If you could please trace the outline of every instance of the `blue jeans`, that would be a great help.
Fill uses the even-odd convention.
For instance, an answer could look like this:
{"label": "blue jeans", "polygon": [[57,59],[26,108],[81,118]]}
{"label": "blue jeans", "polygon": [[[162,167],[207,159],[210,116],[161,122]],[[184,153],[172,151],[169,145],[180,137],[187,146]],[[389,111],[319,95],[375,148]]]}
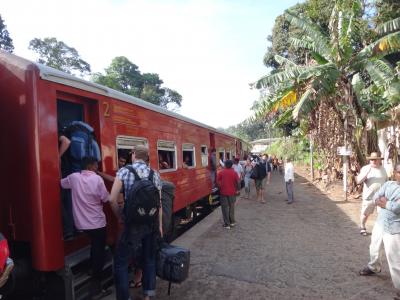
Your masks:
{"label": "blue jeans", "polygon": [[[114,271],[116,294],[116,300],[126,300],[130,299],[129,288],[128,267],[133,255],[132,250],[128,245],[127,241],[123,238],[124,234],[118,244],[114,259]],[[155,296],[156,282],[156,254],[153,248],[153,234],[147,234],[141,241],[142,245],[143,273],[142,281],[143,293],[146,296]]]}

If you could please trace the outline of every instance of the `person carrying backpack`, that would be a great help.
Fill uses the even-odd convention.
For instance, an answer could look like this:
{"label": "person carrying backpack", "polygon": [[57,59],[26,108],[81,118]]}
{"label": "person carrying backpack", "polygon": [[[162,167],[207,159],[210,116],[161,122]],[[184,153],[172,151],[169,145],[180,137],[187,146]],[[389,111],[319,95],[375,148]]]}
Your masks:
{"label": "person carrying backpack", "polygon": [[[100,150],[94,136],[94,129],[87,123],[80,121],[73,121],[63,129],[59,123],[59,154],[61,165],[61,178],[65,178],[71,174],[77,172],[81,172],[83,168],[82,164],[84,157],[94,157],[98,163],[101,159]],[[62,189],[61,192],[62,208],[63,230],[63,234],[64,240],[69,240],[73,238],[75,230],[72,213],[72,199],[70,190]]]}
{"label": "person carrying backpack", "polygon": [[252,173],[250,177],[255,180],[255,184],[257,196],[257,201],[259,201],[264,204],[265,203],[264,196],[264,180],[267,174],[267,163],[263,160],[258,157],[253,159],[253,168]]}
{"label": "person carrying backpack", "polygon": [[132,257],[136,260],[140,258],[143,270],[142,284],[144,299],[146,300],[155,295],[156,285],[156,252],[157,238],[162,234],[161,183],[159,173],[151,169],[146,163],[149,157],[149,152],[147,147],[142,145],[136,145],[132,151],[132,164],[121,168],[117,173],[111,192],[111,206],[117,218],[121,214],[118,203],[118,196],[123,188],[124,196],[124,206],[122,214],[124,219],[124,228],[117,246],[114,259],[114,270],[116,293],[116,300],[130,300],[129,291],[128,267]]}

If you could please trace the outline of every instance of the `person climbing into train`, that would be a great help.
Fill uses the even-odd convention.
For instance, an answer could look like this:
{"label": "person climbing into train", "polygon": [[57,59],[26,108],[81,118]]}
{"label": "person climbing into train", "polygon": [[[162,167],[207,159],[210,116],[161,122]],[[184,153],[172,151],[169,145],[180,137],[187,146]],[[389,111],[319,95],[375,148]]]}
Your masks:
{"label": "person climbing into train", "polygon": [[132,151],[132,164],[124,167],[119,170],[113,184],[111,192],[111,206],[115,215],[119,217],[121,213],[118,203],[118,196],[123,188],[125,201],[123,212],[124,222],[124,226],[123,231],[116,247],[114,259],[114,274],[117,300],[125,300],[130,299],[129,290],[128,266],[132,258],[136,259],[140,257],[143,271],[142,286],[144,296],[144,300],[148,300],[155,295],[156,287],[156,248],[158,238],[162,234],[161,182],[159,173],[151,169],[146,162],[149,158],[149,149],[143,145],[136,145]]}
{"label": "person climbing into train", "polygon": [[111,291],[103,289],[101,282],[106,253],[105,251],[106,241],[106,218],[103,209],[103,205],[110,200],[109,194],[105,186],[103,179],[96,173],[98,166],[97,158],[91,157],[86,157],[82,159],[83,170],[80,172],[76,172],[69,175],[61,180],[61,186],[65,189],[70,189],[72,196],[72,208],[74,221],[76,228],[89,236],[91,243],[91,257],[92,279],[90,287],[90,299],[99,299],[110,294]]}
{"label": "person climbing into train", "polygon": [[[94,129],[87,123],[80,121],[73,121],[62,129],[62,124],[58,124],[59,130],[59,155],[61,163],[61,178],[64,178],[75,172],[80,172],[82,169],[83,158],[88,157],[94,157],[99,161],[101,160],[99,147],[94,136]],[[72,200],[70,191],[63,189],[61,192],[62,212],[63,226],[63,232],[64,240],[68,240],[72,239],[75,233],[75,229],[73,221],[72,208]]]}

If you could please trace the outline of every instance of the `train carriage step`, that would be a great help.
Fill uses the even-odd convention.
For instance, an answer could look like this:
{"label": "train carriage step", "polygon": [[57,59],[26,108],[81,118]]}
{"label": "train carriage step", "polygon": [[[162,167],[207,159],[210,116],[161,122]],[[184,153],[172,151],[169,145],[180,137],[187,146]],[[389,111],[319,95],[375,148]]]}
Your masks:
{"label": "train carriage step", "polygon": [[[65,288],[65,300],[80,300],[87,299],[89,293],[89,289],[91,277],[90,272],[90,247],[88,246],[70,255],[65,258],[65,269],[63,273]],[[106,259],[103,271],[103,277],[102,282],[104,287],[110,286],[113,282],[113,257],[109,247],[106,247]]]}

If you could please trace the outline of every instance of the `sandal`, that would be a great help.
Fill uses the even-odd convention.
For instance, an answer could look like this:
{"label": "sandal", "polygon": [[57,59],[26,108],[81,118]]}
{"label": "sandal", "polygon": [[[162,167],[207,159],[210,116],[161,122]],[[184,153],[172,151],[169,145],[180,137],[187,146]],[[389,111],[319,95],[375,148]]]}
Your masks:
{"label": "sandal", "polygon": [[129,283],[129,288],[140,288],[142,286],[142,282],[140,281],[136,282],[133,280],[132,279]]}
{"label": "sandal", "polygon": [[367,236],[368,234],[366,230],[366,228],[361,228],[360,230],[360,234],[364,236]]}
{"label": "sandal", "polygon": [[367,267],[363,268],[363,269],[359,271],[359,275],[362,276],[367,276],[376,275],[376,272],[372,271],[369,267]]}

